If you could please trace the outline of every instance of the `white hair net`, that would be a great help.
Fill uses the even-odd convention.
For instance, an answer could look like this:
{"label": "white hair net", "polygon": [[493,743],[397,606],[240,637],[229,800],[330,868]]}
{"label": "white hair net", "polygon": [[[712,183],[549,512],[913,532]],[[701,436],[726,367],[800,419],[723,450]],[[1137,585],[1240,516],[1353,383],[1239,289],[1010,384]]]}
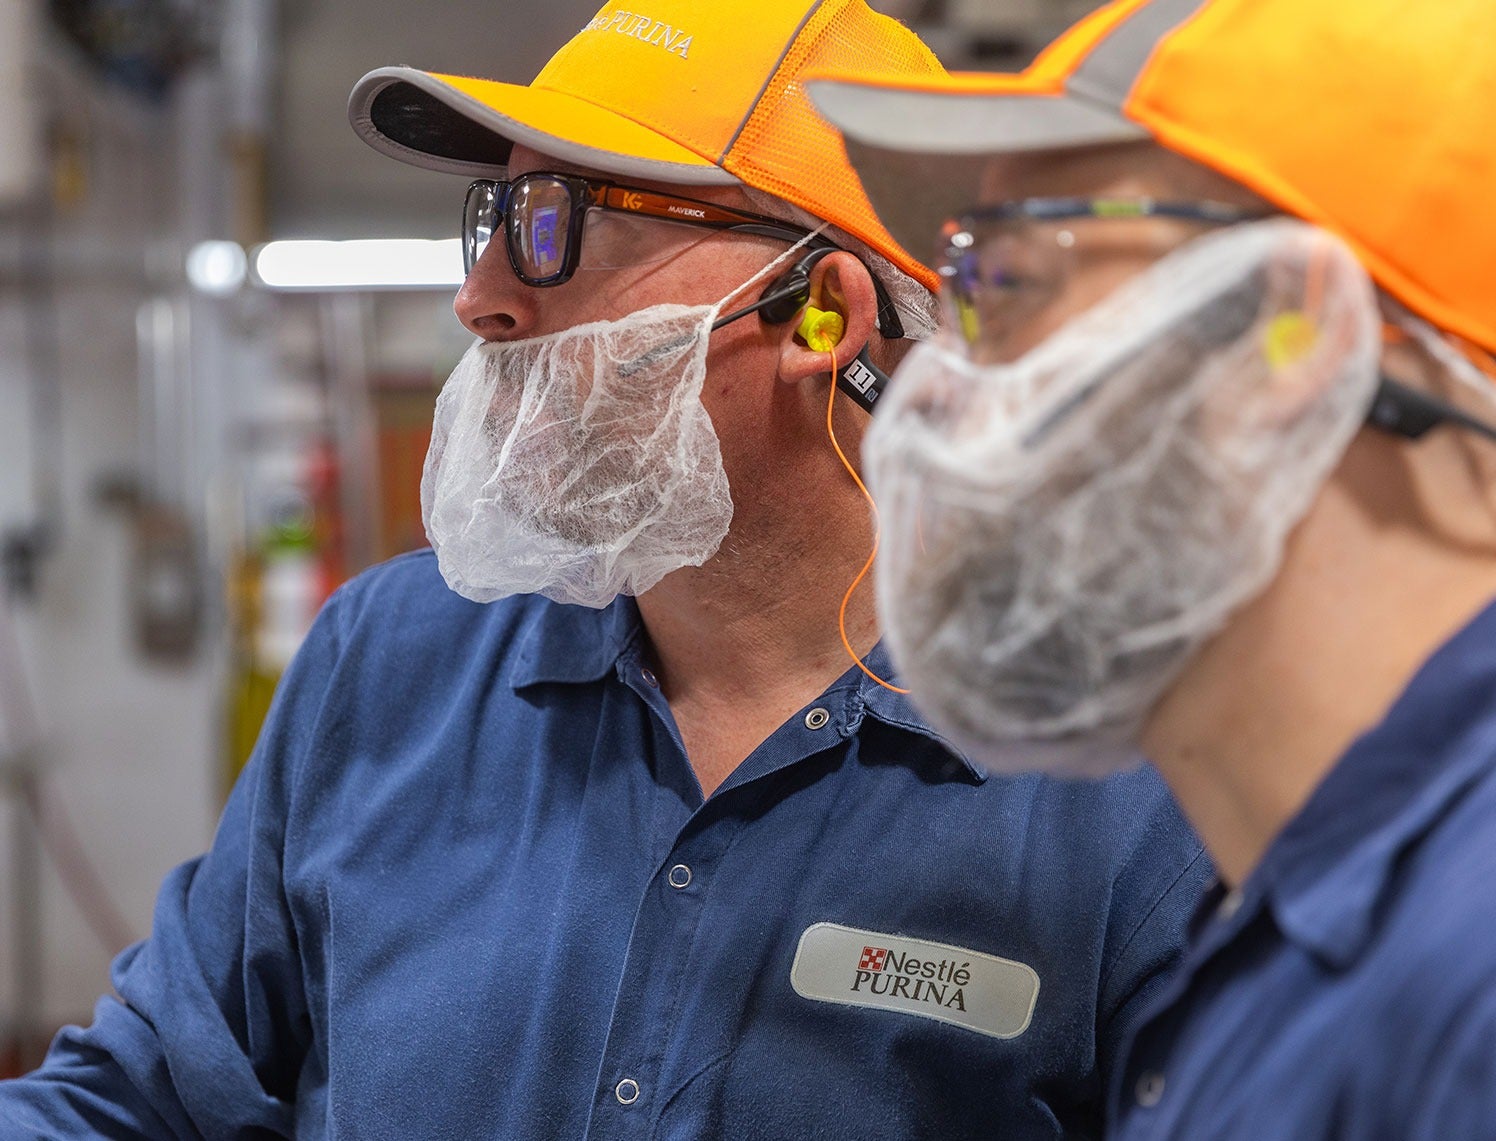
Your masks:
{"label": "white hair net", "polygon": [[887,390],[864,445],[865,468],[884,521],[877,598],[891,652],[916,701],[977,761],[997,770],[1041,769],[1096,774],[1136,763],[1131,743],[1147,712],[1200,644],[1275,576],[1286,540],[1364,420],[1377,382],[1381,328],[1369,279],[1352,254],[1327,233],[1292,220],[1245,225],[1198,239],[1151,267],[1011,365],[979,366],[943,343],[916,346]]}

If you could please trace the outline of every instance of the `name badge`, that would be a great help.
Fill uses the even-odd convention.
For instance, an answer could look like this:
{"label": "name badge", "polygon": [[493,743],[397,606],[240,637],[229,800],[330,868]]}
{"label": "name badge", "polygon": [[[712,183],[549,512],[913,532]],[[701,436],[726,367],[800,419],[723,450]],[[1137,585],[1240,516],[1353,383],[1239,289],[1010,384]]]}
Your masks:
{"label": "name badge", "polygon": [[1039,992],[1038,973],[1023,963],[937,942],[906,938],[827,923],[817,923],[803,931],[791,971],[791,982],[798,995],[811,1000],[892,1010],[948,1022],[982,1034],[1005,1039],[1021,1035],[1029,1025]]}

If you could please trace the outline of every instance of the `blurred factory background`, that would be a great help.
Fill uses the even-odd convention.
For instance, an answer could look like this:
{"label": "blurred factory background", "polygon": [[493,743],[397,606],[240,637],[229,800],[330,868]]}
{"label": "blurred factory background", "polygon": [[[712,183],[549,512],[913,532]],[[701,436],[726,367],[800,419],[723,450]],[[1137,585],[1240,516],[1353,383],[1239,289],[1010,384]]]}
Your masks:
{"label": "blurred factory background", "polygon": [[[323,598],[343,579],[375,561],[423,543],[417,487],[436,390],[470,340],[451,313],[462,180],[403,167],[368,150],[346,125],[346,94],[366,69],[392,63],[526,81],[594,12],[598,0],[450,0],[426,6],[376,0],[0,0],[0,1076],[34,1062],[58,1025],[89,1019],[113,953],[148,931],[154,894],[165,870],[205,848],[227,789],[246,758],[278,677]],[[1016,67],[1095,0],[873,0],[920,30],[949,67]]]}

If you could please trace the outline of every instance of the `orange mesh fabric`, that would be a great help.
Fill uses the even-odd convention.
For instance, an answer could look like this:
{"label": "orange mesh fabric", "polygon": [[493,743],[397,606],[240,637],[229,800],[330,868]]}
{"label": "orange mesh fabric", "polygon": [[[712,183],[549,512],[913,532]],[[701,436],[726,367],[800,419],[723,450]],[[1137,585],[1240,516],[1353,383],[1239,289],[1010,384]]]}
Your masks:
{"label": "orange mesh fabric", "polygon": [[861,0],[827,0],[817,8],[791,46],[759,102],[720,164],[743,182],[803,207],[865,242],[932,290],[939,284],[934,274],[895,242],[877,218],[849,162],[840,134],[814,109],[801,80],[809,72],[851,72],[867,78],[946,74],[936,58],[914,35],[895,20],[869,10]]}
{"label": "orange mesh fabric", "polygon": [[371,72],[356,88],[349,108],[355,127],[374,146],[402,160],[443,170],[487,176],[515,140],[562,159],[625,179],[653,178],[679,185],[728,184],[718,167],[744,184],[798,205],[858,238],[932,289],[934,275],[900,247],[877,218],[850,163],[840,134],[814,110],[802,83],[808,69],[836,70],[867,81],[944,78],[942,65],[908,28],[855,0],[652,0],[648,15],[618,6],[629,0],[608,0],[594,18],[556,54],[530,86],[391,68]]}
{"label": "orange mesh fabric", "polygon": [[[1105,115],[1111,84],[1137,73],[1119,116],[1143,128],[1161,144],[1245,184],[1284,208],[1341,235],[1384,289],[1442,329],[1496,353],[1496,230],[1489,201],[1496,178],[1496,4],[1489,0],[1445,0],[1417,5],[1401,0],[1208,0],[1196,7],[1153,0],[1113,0],[1058,38],[1023,75],[970,75],[921,82],[867,81],[850,66],[818,68],[817,78],[905,91],[902,108],[887,98],[878,103],[893,119],[884,144],[891,150],[922,156],[916,115],[939,115],[957,99],[973,124],[960,157],[1008,150],[992,130],[993,121],[1013,121],[1038,99],[1063,98],[1075,109]],[[1104,48],[1117,50],[1098,72],[1111,77],[1099,85],[1072,87],[1068,81]],[[1077,146],[1073,119],[1056,129],[1055,146]],[[859,122],[859,141],[878,146],[880,131]],[[1037,131],[1024,134],[1024,149],[1045,150]],[[990,99],[991,116],[981,123],[979,102]]]}

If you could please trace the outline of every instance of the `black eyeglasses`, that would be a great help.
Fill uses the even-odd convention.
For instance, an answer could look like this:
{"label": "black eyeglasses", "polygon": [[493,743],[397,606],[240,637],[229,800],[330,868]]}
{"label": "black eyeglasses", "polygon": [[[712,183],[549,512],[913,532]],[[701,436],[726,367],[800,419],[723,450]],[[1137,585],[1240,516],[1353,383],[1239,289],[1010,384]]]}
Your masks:
{"label": "black eyeglasses", "polygon": [[[754,235],[794,243],[810,238],[808,248],[840,248],[803,228],[770,217],[702,201],[565,174],[531,171],[512,180],[477,180],[469,186],[464,203],[462,241],[465,273],[470,273],[501,226],[510,264],[519,280],[532,287],[556,286],[569,281],[580,265],[585,230],[589,267],[623,267],[661,259],[679,247],[660,241],[642,242],[636,228],[595,224],[605,218],[645,218],[689,227]],[[902,324],[883,284],[873,275],[878,304],[878,324],[885,338],[903,336]]]}

